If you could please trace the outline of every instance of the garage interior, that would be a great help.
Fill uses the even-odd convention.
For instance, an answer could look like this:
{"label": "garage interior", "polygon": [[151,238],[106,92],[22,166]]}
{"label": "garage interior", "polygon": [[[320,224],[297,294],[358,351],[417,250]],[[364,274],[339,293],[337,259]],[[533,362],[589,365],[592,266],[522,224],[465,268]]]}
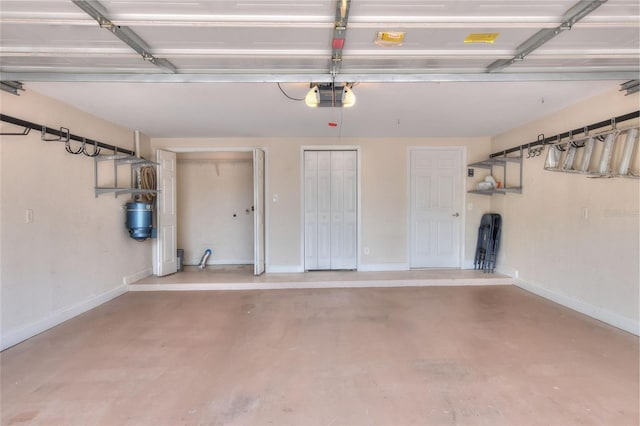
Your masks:
{"label": "garage interior", "polygon": [[[2,425],[312,424],[637,425],[640,421],[640,265],[640,157],[639,148],[640,6],[636,0],[462,1],[373,0],[303,1],[0,1],[0,193],[1,421]],[[478,228],[485,213],[500,214],[502,225],[494,272],[477,269]],[[150,200],[153,230],[136,241],[126,227],[131,200]],[[184,249],[182,272],[177,249]]]}

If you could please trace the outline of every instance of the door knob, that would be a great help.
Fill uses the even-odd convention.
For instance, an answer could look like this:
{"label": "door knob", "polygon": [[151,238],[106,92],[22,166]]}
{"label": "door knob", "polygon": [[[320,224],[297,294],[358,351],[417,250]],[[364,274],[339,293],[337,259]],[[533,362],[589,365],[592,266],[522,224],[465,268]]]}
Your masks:
{"label": "door knob", "polygon": [[456,213],[452,214],[452,216],[457,217],[461,216],[460,215],[457,211]]}

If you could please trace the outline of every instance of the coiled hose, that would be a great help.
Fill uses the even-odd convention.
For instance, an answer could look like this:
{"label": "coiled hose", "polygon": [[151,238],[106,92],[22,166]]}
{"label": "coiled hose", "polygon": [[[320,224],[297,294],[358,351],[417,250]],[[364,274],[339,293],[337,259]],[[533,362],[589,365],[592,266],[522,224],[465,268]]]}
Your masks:
{"label": "coiled hose", "polygon": [[[145,166],[140,168],[139,173],[139,188],[147,190],[156,190],[156,171],[155,167],[149,166]],[[139,194],[137,198],[140,201],[144,201],[148,203],[154,203],[156,195],[155,193],[149,193],[147,194]]]}

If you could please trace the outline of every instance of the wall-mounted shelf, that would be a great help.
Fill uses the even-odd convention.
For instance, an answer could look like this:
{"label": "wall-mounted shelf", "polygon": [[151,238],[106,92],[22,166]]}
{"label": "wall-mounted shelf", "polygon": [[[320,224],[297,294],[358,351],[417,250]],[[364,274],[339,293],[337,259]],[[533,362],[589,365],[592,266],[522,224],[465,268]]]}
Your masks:
{"label": "wall-mounted shelf", "polygon": [[[470,168],[479,168],[488,169],[493,177],[495,168],[502,168],[502,181],[503,187],[484,190],[473,189],[466,192],[473,194],[487,195],[513,193],[522,193],[522,164],[523,156],[521,147],[519,156],[508,156],[506,151],[501,155],[488,158],[484,160],[472,163],[467,166]],[[518,167],[519,181],[517,185],[509,184],[507,179],[508,171],[510,165],[513,167]]]}
{"label": "wall-mounted shelf", "polygon": [[[127,194],[156,194],[157,190],[135,188],[136,184],[135,174],[135,170],[141,167],[148,166],[156,166],[158,163],[140,158],[132,155],[116,153],[111,155],[99,155],[94,158],[94,185],[96,197],[106,193],[112,193],[116,196]],[[99,186],[99,180],[98,176],[100,167],[99,164],[108,161],[113,161],[113,186]],[[118,186],[118,168],[122,165],[130,165],[131,183],[129,187],[122,187]]]}
{"label": "wall-mounted shelf", "polygon": [[484,195],[489,195],[500,194],[504,195],[507,193],[518,193],[518,194],[522,193],[522,187],[508,187],[506,188],[498,188],[487,190],[471,190],[467,191],[468,193]]}

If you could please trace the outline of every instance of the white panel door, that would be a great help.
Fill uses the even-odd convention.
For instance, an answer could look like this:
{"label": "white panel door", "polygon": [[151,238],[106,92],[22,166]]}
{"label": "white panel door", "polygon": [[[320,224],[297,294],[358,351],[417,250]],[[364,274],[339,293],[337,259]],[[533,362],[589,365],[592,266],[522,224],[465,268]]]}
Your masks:
{"label": "white panel door", "polygon": [[158,277],[177,272],[177,225],[176,202],[176,154],[168,151],[157,150],[158,174],[157,219],[157,241],[156,260]]}
{"label": "white panel door", "polygon": [[264,201],[265,197],[264,168],[265,170],[264,152],[260,149],[254,149],[253,156],[254,200],[254,275],[261,275],[265,269],[265,217],[264,211],[265,207]]}
{"label": "white panel door", "polygon": [[305,235],[304,239],[305,257],[305,270],[357,269],[357,249],[356,245],[357,231],[357,186],[356,151],[304,151],[304,191],[305,195],[304,204]]}
{"label": "white panel door", "polygon": [[461,188],[462,164],[462,154],[460,150],[435,150],[412,150],[410,156],[410,264],[411,268],[432,267],[460,267],[461,210],[462,198]]}

